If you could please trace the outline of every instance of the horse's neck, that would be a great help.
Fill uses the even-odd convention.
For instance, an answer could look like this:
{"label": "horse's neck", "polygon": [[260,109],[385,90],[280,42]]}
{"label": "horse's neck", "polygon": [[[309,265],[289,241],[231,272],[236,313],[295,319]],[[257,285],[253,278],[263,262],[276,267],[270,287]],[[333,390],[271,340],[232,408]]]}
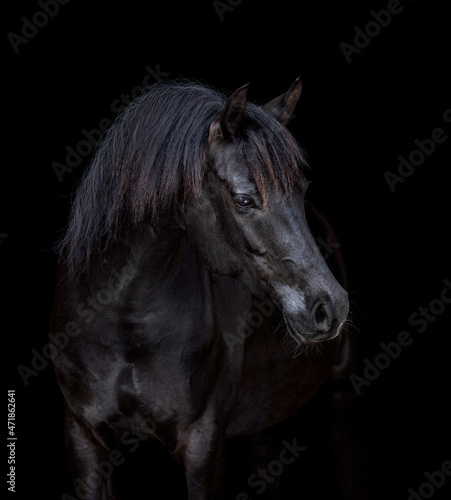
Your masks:
{"label": "horse's neck", "polygon": [[[222,352],[236,367],[240,365],[244,339],[243,331],[251,307],[251,293],[235,279],[211,274],[183,231],[176,228],[166,227],[155,230],[145,228],[131,235],[107,254],[98,259],[98,264],[92,267],[92,273],[78,288],[78,301],[86,302],[87,298],[100,296],[109,300],[110,308],[116,316],[109,317],[112,322],[114,318],[132,332],[132,337],[139,339],[143,335],[149,335],[158,343],[164,338],[173,349],[183,349],[183,356],[188,356],[188,351],[195,357],[202,353]],[[108,312],[103,304],[98,318]],[[218,359],[213,355],[207,354],[213,363]]]}
{"label": "horse's neck", "polygon": [[181,232],[175,233],[165,231],[146,238],[141,236],[136,239],[139,243],[130,262],[136,261],[133,283],[130,288],[135,296],[127,299],[132,301],[134,311],[149,311],[149,318],[153,313],[157,319],[162,318],[176,330],[180,328],[189,335],[190,328],[194,336],[208,343],[208,338],[218,338],[222,335],[226,344],[230,347],[230,355],[235,355],[239,349],[235,344],[241,344],[244,340],[242,333],[243,323],[248,319],[252,295],[244,286],[235,279],[224,276],[212,275],[191,245],[187,235]]}
{"label": "horse's neck", "polygon": [[173,311],[176,310],[181,314],[193,315],[193,310],[200,311],[209,306],[211,300],[211,282],[209,272],[190,244],[184,232],[177,228],[165,226],[156,230],[147,230],[134,235],[129,242],[124,265],[130,269],[133,276],[131,292],[138,307],[159,307]]}

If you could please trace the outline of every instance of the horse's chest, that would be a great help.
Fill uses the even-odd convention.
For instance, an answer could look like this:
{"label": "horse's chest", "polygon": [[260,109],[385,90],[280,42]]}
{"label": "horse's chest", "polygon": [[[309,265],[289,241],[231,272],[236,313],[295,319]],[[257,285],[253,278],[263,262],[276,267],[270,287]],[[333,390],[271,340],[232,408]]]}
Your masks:
{"label": "horse's chest", "polygon": [[195,340],[191,342],[187,339],[183,342],[177,341],[175,333],[165,337],[159,331],[153,340],[151,335],[147,340],[135,341],[139,336],[129,335],[126,343],[98,343],[87,349],[86,342],[80,342],[83,349],[83,363],[69,376],[71,388],[68,393],[80,395],[80,378],[85,389],[83,393],[83,418],[95,426],[104,422],[116,430],[135,430],[143,434],[171,434],[181,425],[188,424],[197,418],[199,409],[205,406],[206,401],[217,388],[219,370],[224,361],[217,343],[202,343],[202,335],[197,334]]}

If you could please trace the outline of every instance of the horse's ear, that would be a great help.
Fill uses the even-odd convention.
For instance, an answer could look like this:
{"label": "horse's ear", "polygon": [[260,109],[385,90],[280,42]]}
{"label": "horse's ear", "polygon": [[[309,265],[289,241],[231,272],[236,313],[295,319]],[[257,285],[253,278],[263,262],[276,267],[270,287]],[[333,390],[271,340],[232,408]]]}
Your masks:
{"label": "horse's ear", "polygon": [[218,139],[227,139],[233,136],[240,125],[246,109],[248,84],[241,87],[231,94],[226,103],[224,108],[217,118],[214,119],[210,126],[209,135],[209,144]]}
{"label": "horse's ear", "polygon": [[265,110],[280,122],[285,125],[287,124],[292,116],[293,112],[300,97],[302,89],[302,83],[300,77],[297,77],[287,92],[270,101],[261,107]]}

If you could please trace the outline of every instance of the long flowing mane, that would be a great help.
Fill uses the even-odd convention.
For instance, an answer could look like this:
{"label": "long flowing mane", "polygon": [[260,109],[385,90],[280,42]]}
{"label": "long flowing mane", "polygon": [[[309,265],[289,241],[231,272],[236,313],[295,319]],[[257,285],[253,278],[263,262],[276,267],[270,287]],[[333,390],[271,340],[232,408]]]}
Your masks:
{"label": "long flowing mane", "polygon": [[[70,274],[75,275],[87,269],[93,252],[104,251],[114,242],[146,221],[156,222],[161,215],[171,213],[186,197],[199,195],[208,160],[208,136],[210,123],[222,111],[227,97],[216,91],[196,83],[178,82],[163,82],[151,86],[145,93],[130,104],[118,117],[99,146],[77,192],[67,230],[60,246],[60,253],[65,260]],[[301,150],[288,130],[257,105],[248,102],[241,131],[235,139],[237,149],[260,193],[265,196],[271,185],[283,192],[289,192],[295,183],[300,182],[300,167],[305,163]]]}

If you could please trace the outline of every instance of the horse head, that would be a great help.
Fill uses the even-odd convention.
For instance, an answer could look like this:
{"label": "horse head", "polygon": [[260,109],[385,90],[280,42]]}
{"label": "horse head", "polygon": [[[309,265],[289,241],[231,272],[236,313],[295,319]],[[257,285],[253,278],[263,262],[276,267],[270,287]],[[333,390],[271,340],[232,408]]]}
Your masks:
{"label": "horse head", "polygon": [[279,308],[285,320],[288,332],[299,344],[323,341],[337,337],[346,319],[349,307],[347,294],[332,274],[319,250],[306,222],[304,200],[307,182],[302,171],[302,152],[285,126],[293,112],[301,92],[301,82],[298,78],[286,93],[260,107],[247,102],[247,85],[236,90],[228,99],[219,115],[211,122],[208,132],[208,164],[200,194],[185,202],[182,217],[189,237],[211,272],[234,277],[240,280],[256,294],[269,297]]}

